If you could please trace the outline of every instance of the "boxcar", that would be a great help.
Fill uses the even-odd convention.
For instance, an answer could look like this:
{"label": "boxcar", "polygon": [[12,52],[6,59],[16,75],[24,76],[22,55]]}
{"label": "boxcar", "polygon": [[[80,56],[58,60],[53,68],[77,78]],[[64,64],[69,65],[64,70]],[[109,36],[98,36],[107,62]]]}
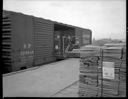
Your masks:
{"label": "boxcar", "polygon": [[2,38],[2,49],[3,67],[4,72],[8,72],[15,71],[31,67],[33,66],[34,51],[33,40],[33,21],[32,17],[27,16],[20,13],[10,12],[5,12],[3,13],[3,17]]}
{"label": "boxcar", "polygon": [[28,15],[11,11],[7,11],[5,10],[3,11],[3,15],[2,22],[3,20],[2,27],[2,51],[3,69],[3,73],[7,73],[9,72],[16,71],[28,68],[35,66],[38,66],[47,63],[55,61],[57,59],[62,59],[64,56],[66,47],[68,46],[69,42],[73,41],[71,42],[74,44],[78,41],[80,46],[86,45],[91,43],[91,39],[92,33],[90,29],[85,29],[78,27],[61,23],[54,21],[49,20]]}

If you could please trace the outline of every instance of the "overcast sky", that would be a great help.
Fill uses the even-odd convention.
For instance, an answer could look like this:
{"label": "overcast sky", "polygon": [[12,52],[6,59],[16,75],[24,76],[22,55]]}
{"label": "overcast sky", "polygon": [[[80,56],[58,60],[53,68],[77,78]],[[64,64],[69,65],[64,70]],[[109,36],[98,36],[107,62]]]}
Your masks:
{"label": "overcast sky", "polygon": [[79,27],[91,29],[92,31],[92,37],[96,39],[106,38],[119,39],[125,39],[126,37],[126,0],[3,0],[3,9],[17,12],[21,12],[25,14],[32,15],[37,17],[41,17],[47,19],[64,23],[77,26]]}

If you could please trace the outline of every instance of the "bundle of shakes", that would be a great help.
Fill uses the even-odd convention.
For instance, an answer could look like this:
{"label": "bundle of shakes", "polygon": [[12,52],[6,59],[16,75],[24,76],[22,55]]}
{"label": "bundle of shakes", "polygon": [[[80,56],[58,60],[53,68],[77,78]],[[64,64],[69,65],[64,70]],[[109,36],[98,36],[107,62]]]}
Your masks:
{"label": "bundle of shakes", "polygon": [[102,78],[99,80],[101,80],[99,84],[100,87],[102,92],[101,91],[103,97],[108,96],[106,97],[111,96],[115,96],[115,97],[120,95],[120,85],[123,80],[125,80],[125,76],[123,76],[121,72],[122,64],[123,60],[122,62],[122,47],[106,47],[108,48],[103,48],[102,51],[102,53],[101,53],[103,57],[102,58]]}
{"label": "bundle of shakes", "polygon": [[98,76],[100,76],[100,72],[99,74],[98,69],[100,62],[100,48],[98,47],[93,47],[95,46],[87,47],[87,46],[83,48],[80,51],[80,68],[79,83],[79,97],[98,97],[100,96],[99,92],[98,83]]}

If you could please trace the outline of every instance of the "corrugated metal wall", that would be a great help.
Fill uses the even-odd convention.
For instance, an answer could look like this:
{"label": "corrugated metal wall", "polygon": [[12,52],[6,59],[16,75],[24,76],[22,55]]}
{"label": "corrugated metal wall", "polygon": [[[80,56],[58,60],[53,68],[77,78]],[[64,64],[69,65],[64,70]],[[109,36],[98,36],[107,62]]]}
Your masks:
{"label": "corrugated metal wall", "polygon": [[92,37],[91,30],[85,29],[83,29],[83,33],[81,34],[83,34],[82,38],[83,42],[82,40],[84,46],[85,45],[91,44],[91,39],[92,39],[91,35]]}
{"label": "corrugated metal wall", "polygon": [[80,42],[80,46],[85,46],[83,45],[91,44],[91,40],[92,36],[91,30],[88,29],[76,28],[76,32],[75,32],[77,37],[78,37]]}
{"label": "corrugated metal wall", "polygon": [[[5,64],[7,64],[7,62],[6,62],[7,60],[10,65],[8,65],[9,72],[16,71],[23,69],[28,68],[33,66],[33,52],[34,54],[33,47],[33,37],[32,39],[33,30],[32,25],[33,25],[32,21],[32,17],[30,16],[25,15],[20,13],[17,13],[9,11],[8,11],[3,12],[7,15],[4,15],[9,17],[4,19],[3,20],[3,30],[2,34],[3,36],[5,35],[4,39],[2,41],[3,43],[7,43],[5,45],[6,48],[1,49],[4,50],[8,51],[9,52],[8,54],[8,58],[10,58],[10,60],[6,59],[3,58]],[[8,43],[8,47],[7,45]],[[7,52],[6,53],[7,56]],[[3,53],[4,55],[4,52]]]}
{"label": "corrugated metal wall", "polygon": [[33,66],[33,52],[34,54],[33,47],[33,40],[32,36],[33,32],[32,23],[32,17],[28,16],[18,13],[12,13],[11,17],[12,21],[12,39],[13,37],[12,41],[13,39],[12,47],[13,63],[13,71],[19,70],[23,68],[24,66],[24,68],[28,68]]}
{"label": "corrugated metal wall", "polygon": [[53,55],[53,43],[54,45],[53,40],[53,23],[49,21],[42,19],[38,18],[34,18],[34,40],[35,54],[34,59],[35,65],[38,65],[49,62],[54,60]]}
{"label": "corrugated metal wall", "polygon": [[2,61],[3,71],[2,72],[4,73],[12,71],[12,67],[11,69],[12,63],[12,49],[11,51],[12,47],[12,35],[11,31],[12,29],[10,16],[8,15],[4,12],[3,11],[2,25]]}
{"label": "corrugated metal wall", "polygon": [[80,28],[76,27],[75,29],[75,33],[76,37],[80,38],[79,39],[79,42],[81,43],[79,43],[81,47],[82,45],[82,34],[83,30]]}

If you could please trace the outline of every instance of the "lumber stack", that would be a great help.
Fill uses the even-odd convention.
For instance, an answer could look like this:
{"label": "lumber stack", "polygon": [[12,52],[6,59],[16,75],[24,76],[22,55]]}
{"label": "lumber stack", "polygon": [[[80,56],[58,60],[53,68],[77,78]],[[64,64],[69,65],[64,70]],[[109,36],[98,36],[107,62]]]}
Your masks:
{"label": "lumber stack", "polygon": [[83,50],[81,50],[80,57],[80,68],[79,83],[79,97],[96,97],[101,96],[98,93],[99,88],[98,87],[98,70],[100,55],[100,51],[99,47],[87,47]]}
{"label": "lumber stack", "polygon": [[[119,92],[120,78],[120,71],[122,60],[121,61],[122,53],[122,48],[120,47],[106,47],[108,48],[103,48],[102,51],[102,61],[103,65],[102,63],[102,68],[105,68],[104,64],[105,62],[108,63],[115,64],[113,65],[112,65],[114,70],[113,73],[114,71],[114,77],[113,79],[109,78],[106,78],[102,76],[101,81],[101,85],[99,82],[99,86],[102,86],[100,87],[102,92],[101,93],[103,97],[108,96],[108,97],[113,96],[119,96]],[[107,69],[110,65],[111,64],[108,64],[107,67]],[[112,69],[112,67],[108,69],[112,70],[110,69]],[[103,75],[103,71],[102,69],[102,73]],[[104,95],[105,94],[107,95]]]}
{"label": "lumber stack", "polygon": [[[118,97],[122,96],[125,97],[126,95],[126,47],[119,47],[115,46],[117,47],[109,47],[105,49],[103,49],[103,61],[105,61],[114,62],[115,64],[115,75],[116,75],[114,80],[117,81],[113,83],[116,85],[117,83],[118,88],[117,86],[117,90],[118,90],[116,94],[111,94],[114,96],[120,96]],[[111,95],[107,95],[105,96],[109,96]]]}
{"label": "lumber stack", "polygon": [[[126,96],[126,60],[124,57],[123,53],[125,53],[121,47],[94,47],[90,46],[92,47],[85,47],[84,51],[83,48],[80,53],[80,67],[79,84],[79,97],[115,97]],[[111,74],[111,72],[110,71],[113,70],[113,73],[114,77],[112,78],[106,78],[103,76],[104,74],[105,73],[103,68],[105,68],[104,66],[105,62],[107,65],[105,66],[111,70],[107,72],[110,72],[109,74]],[[112,64],[114,65],[109,65]]]}
{"label": "lumber stack", "polygon": [[122,97],[126,97],[126,47],[123,48],[123,53],[122,62],[120,70],[120,81],[121,79],[119,88],[120,90],[119,89],[120,93],[120,94]]}

